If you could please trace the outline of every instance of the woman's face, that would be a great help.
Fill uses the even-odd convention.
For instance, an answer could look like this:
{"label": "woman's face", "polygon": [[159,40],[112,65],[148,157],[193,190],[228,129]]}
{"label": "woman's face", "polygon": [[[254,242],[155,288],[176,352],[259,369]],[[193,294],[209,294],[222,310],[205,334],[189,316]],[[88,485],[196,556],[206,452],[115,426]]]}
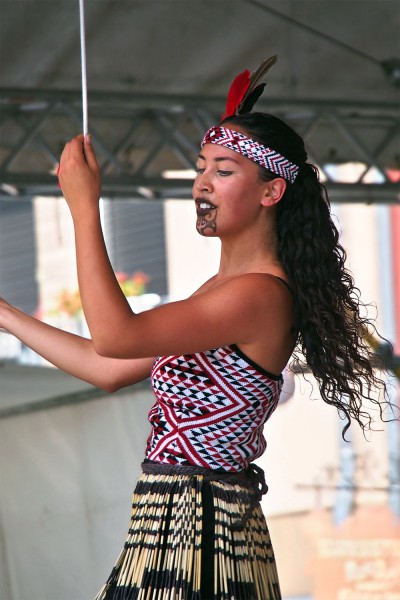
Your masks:
{"label": "woman's face", "polygon": [[201,235],[208,236],[225,236],[237,233],[245,228],[252,226],[260,216],[263,209],[261,202],[270,183],[261,180],[258,165],[249,159],[234,151],[216,144],[206,144],[201,150],[198,158],[197,169],[197,174],[193,187],[193,196],[196,206],[197,217],[196,228]]}

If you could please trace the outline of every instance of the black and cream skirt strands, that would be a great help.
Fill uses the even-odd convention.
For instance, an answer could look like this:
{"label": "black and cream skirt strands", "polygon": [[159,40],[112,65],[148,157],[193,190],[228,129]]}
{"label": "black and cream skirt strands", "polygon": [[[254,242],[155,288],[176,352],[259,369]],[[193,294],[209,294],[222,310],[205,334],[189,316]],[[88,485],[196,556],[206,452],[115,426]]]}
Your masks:
{"label": "black and cream skirt strands", "polygon": [[131,522],[126,542],[107,582],[94,600],[280,600],[281,596],[273,551],[266,523],[259,503],[254,503],[254,490],[251,485],[235,482],[235,478],[215,480],[202,474],[162,473],[144,473],[140,477],[133,495]]}

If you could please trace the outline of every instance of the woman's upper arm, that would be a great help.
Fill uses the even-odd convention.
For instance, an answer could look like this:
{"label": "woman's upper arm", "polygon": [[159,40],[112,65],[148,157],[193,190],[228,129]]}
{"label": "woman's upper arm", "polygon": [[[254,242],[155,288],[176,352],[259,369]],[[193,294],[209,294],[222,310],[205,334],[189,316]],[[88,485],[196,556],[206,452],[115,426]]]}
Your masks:
{"label": "woman's upper arm", "polygon": [[279,282],[262,274],[246,274],[234,278],[210,290],[191,297],[186,300],[170,303],[130,317],[123,325],[124,332],[115,332],[114,336],[101,343],[95,339],[96,350],[102,355],[122,358],[148,356],[186,354],[236,343],[250,343],[263,331],[283,326],[288,319],[289,295]]}
{"label": "woman's upper arm", "polygon": [[154,358],[118,359],[98,356],[97,362],[98,374],[99,381],[98,386],[109,392],[113,392],[125,387],[129,386],[149,378],[151,373],[154,362]]}

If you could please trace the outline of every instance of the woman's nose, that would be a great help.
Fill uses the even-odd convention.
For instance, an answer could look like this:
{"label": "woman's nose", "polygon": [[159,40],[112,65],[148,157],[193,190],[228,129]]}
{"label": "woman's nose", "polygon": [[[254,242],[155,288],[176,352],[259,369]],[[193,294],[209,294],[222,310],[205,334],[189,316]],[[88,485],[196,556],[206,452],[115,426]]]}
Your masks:
{"label": "woman's nose", "polygon": [[198,190],[202,190],[209,191],[212,187],[210,179],[207,173],[202,172],[204,173],[198,173],[198,174],[195,181],[195,186]]}

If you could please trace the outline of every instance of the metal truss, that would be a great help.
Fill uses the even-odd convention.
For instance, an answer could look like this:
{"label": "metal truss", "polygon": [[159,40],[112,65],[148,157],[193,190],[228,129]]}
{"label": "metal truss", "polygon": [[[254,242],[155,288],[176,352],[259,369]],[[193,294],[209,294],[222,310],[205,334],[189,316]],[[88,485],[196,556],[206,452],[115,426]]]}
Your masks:
{"label": "metal truss", "polygon": [[[155,95],[93,92],[89,96],[89,125],[102,173],[103,197],[160,199],[191,197],[191,179],[181,179],[177,172],[194,168],[201,138],[207,128],[218,121],[225,99],[218,97]],[[398,106],[393,103],[382,103],[275,98],[259,103],[258,108],[279,116],[291,125],[304,137],[311,161],[318,165],[332,202],[382,203],[393,204],[400,202],[399,186],[395,179],[400,171],[400,153],[399,142],[400,120]],[[64,142],[81,131],[81,93],[70,91],[19,89],[0,89],[0,197],[31,197],[37,195],[60,196],[55,173]],[[351,182],[344,182],[336,167],[350,162],[358,163],[358,174]]]}

